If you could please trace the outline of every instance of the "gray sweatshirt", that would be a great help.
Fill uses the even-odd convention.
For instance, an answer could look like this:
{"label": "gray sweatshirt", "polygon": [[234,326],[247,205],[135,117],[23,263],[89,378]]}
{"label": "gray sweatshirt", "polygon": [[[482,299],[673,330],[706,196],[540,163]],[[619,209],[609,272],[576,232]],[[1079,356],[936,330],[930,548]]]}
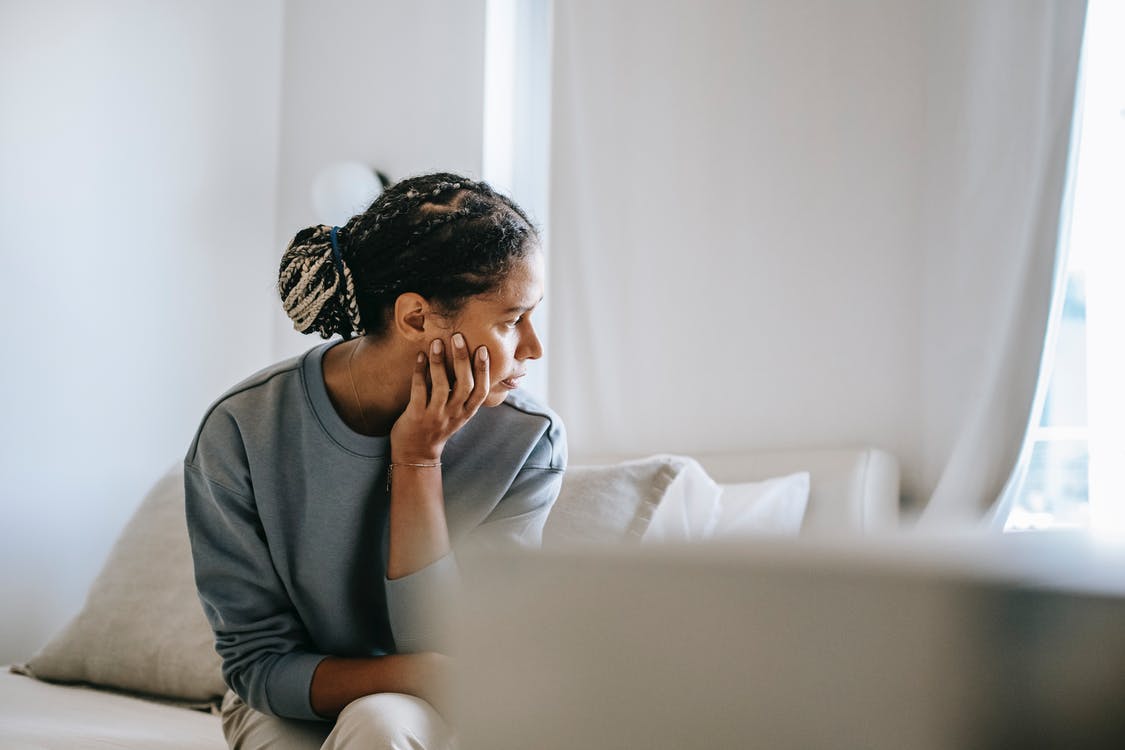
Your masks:
{"label": "gray sweatshirt", "polygon": [[442,455],[445,508],[453,553],[412,574],[396,580],[386,579],[389,497],[386,484],[389,438],[361,436],[343,422],[329,400],[322,372],[323,354],[335,340],[259,372],[228,391],[207,412],[185,459],[186,512],[199,596],[215,634],[226,683],[254,709],[286,718],[317,719],[308,698],[313,671],[325,656],[370,656],[438,649],[435,624],[426,618],[427,603],[448,595],[459,581],[455,552],[470,546],[539,545],[545,519],[558,493],[566,461],[565,433],[559,417],[527,396],[515,391],[498,407],[481,409],[447,444]]}

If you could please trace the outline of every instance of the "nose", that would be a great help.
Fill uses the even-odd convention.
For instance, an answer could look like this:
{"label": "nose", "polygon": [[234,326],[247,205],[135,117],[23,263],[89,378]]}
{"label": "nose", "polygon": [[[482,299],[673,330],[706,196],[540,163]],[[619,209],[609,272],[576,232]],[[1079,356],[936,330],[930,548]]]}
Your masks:
{"label": "nose", "polygon": [[537,359],[542,358],[543,350],[541,342],[531,323],[529,318],[525,318],[525,324],[524,329],[521,333],[520,342],[516,350],[515,354],[516,360]]}

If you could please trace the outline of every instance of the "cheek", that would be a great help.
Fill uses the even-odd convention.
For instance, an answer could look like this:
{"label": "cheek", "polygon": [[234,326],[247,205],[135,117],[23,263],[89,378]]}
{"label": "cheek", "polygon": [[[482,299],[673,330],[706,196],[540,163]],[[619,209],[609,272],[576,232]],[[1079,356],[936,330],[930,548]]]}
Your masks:
{"label": "cheek", "polygon": [[501,333],[490,331],[467,339],[473,352],[479,346],[486,346],[489,353],[489,363],[490,379],[494,385],[498,380],[511,374],[514,362],[515,336],[506,336]]}
{"label": "cheek", "polygon": [[507,373],[513,363],[516,345],[516,337],[512,335],[505,335],[501,333],[482,339],[481,343],[488,347],[490,358],[492,364],[491,372],[494,377],[498,374]]}

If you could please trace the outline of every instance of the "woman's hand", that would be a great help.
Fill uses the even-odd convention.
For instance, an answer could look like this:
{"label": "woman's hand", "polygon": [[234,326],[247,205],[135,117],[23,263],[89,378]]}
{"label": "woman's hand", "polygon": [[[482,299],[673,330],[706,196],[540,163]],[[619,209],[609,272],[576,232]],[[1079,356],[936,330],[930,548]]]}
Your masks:
{"label": "woman's hand", "polygon": [[[478,347],[471,358],[463,334],[454,332],[450,348],[439,338],[432,341],[427,354],[419,352],[412,375],[410,400],[406,409],[394,424],[390,433],[393,462],[412,462],[425,463],[439,461],[444,445],[478,410],[489,394],[490,386],[488,353],[485,346]],[[447,347],[451,349],[452,367],[447,369]],[[454,373],[452,384],[448,372]]]}
{"label": "woman's hand", "polygon": [[[419,353],[412,376],[410,397],[407,407],[391,428],[391,462],[388,468],[388,489],[390,493],[389,546],[387,557],[387,578],[394,580],[416,572],[448,554],[451,548],[445,514],[441,472],[437,469],[445,444],[476,412],[486,399],[490,385],[488,354],[485,347],[479,347],[471,359],[463,334],[455,333],[452,337],[451,365],[448,369],[444,342],[440,338],[432,341],[427,356]],[[396,466],[406,470],[405,475],[395,471],[393,480],[391,472]]]}

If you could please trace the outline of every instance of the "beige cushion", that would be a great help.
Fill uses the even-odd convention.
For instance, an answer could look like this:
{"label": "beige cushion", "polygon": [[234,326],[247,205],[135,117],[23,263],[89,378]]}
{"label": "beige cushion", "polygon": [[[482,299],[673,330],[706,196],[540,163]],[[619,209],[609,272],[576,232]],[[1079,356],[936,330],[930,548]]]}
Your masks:
{"label": "beige cushion", "polygon": [[221,677],[219,658],[213,647],[213,637],[196,592],[184,510],[183,464],[173,467],[148,493],[114,545],[104,567],[95,580],[78,615],[25,665],[33,676],[50,681],[84,683],[159,697],[187,704],[205,704],[220,700],[226,689]]}
{"label": "beige cushion", "polygon": [[657,455],[608,465],[582,465],[568,467],[558,497],[544,526],[543,547],[550,548],[570,544],[598,544],[640,540],[646,533],[656,510],[677,478],[690,464],[691,459],[670,455]]}

